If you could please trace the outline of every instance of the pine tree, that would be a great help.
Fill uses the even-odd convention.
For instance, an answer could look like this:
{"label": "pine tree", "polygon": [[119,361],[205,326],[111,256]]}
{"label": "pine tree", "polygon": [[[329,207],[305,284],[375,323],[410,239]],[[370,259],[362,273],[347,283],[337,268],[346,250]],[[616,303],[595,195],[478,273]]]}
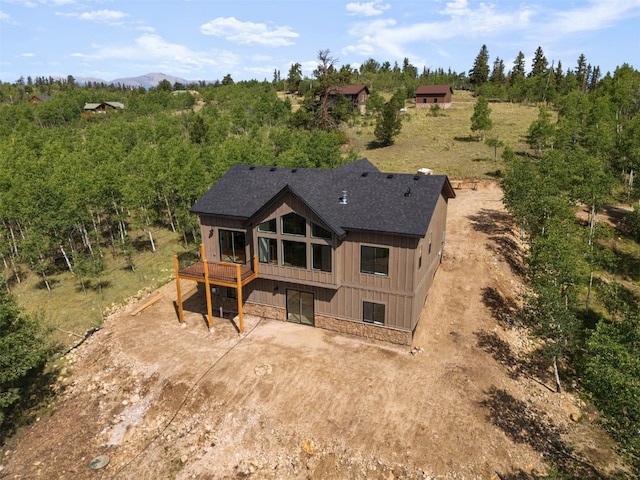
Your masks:
{"label": "pine tree", "polygon": [[473,68],[469,71],[469,79],[470,83],[476,87],[478,87],[485,83],[488,79],[489,75],[489,53],[486,45],[482,45],[481,49],[476,58],[474,62]]}
{"label": "pine tree", "polygon": [[381,113],[377,119],[374,134],[378,143],[382,146],[392,145],[394,142],[394,138],[401,132],[402,121],[398,112],[401,105],[401,96],[396,93],[392,99],[385,103]]}
{"label": "pine tree", "polygon": [[532,63],[532,69],[529,76],[534,77],[542,75],[546,72],[548,66],[548,62],[545,56],[541,47],[539,46],[534,53],[534,57]]}
{"label": "pine tree", "polygon": [[485,133],[491,129],[493,125],[490,116],[491,110],[489,107],[487,99],[481,96],[477,100],[471,120],[471,130],[474,132],[478,132],[478,140],[484,140]]}
{"label": "pine tree", "polygon": [[576,78],[578,82],[579,89],[582,91],[586,91],[587,81],[587,65],[586,58],[584,54],[580,54],[577,61],[577,65],[575,70]]}
{"label": "pine tree", "polygon": [[492,83],[497,84],[503,84],[506,78],[505,73],[505,66],[503,60],[498,57],[494,61],[492,70],[489,79]]}
{"label": "pine tree", "polygon": [[524,53],[520,51],[517,56],[513,63],[513,67],[510,73],[510,79],[513,84],[514,79],[518,77],[524,77],[525,73],[525,58]]}

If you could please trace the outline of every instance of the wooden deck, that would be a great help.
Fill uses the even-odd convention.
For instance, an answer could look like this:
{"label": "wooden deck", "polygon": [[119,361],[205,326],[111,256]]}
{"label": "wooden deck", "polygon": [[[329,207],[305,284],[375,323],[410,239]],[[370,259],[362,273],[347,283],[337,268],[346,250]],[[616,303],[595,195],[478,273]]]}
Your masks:
{"label": "wooden deck", "polygon": [[223,262],[207,262],[203,243],[200,247],[200,259],[206,259],[181,268],[178,255],[174,255],[174,269],[176,281],[178,312],[180,323],[184,323],[184,317],[181,288],[180,284],[181,280],[194,280],[205,285],[205,291],[207,303],[207,321],[209,328],[213,328],[213,321],[211,291],[211,285],[230,287],[236,289],[238,305],[239,332],[244,332],[242,304],[242,287],[258,277],[258,262],[256,257],[254,256],[250,265],[245,265]]}
{"label": "wooden deck", "polygon": [[[209,283],[222,286],[236,287],[238,281],[237,268],[235,264],[223,263],[207,263]],[[205,283],[205,263],[199,262],[180,270],[179,275],[181,279],[187,279],[194,280],[201,283]],[[243,286],[254,279],[255,271],[248,265],[240,265],[240,282]]]}

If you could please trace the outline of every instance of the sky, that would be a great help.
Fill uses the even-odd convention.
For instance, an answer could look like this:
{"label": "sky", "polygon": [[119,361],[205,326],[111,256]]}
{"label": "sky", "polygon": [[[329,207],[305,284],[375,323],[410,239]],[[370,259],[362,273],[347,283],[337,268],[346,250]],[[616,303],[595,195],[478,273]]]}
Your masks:
{"label": "sky", "polygon": [[500,57],[509,71],[519,51],[524,53],[528,70],[536,47],[541,47],[549,63],[561,61],[564,70],[575,68],[579,55],[584,54],[591,65],[600,67],[603,74],[625,63],[640,69],[640,0],[422,0],[418,1],[388,0],[353,1],[342,0],[0,0],[0,82],[14,82],[21,77],[54,76],[111,80],[158,72],[192,81],[221,79],[229,73],[234,80],[273,80],[275,70],[285,79],[292,63],[300,63],[304,75],[310,76],[318,61],[318,52],[327,48],[338,67],[346,65],[356,68],[368,59],[402,65],[405,57],[421,72],[423,68],[469,72],[483,44],[487,46],[491,63]]}

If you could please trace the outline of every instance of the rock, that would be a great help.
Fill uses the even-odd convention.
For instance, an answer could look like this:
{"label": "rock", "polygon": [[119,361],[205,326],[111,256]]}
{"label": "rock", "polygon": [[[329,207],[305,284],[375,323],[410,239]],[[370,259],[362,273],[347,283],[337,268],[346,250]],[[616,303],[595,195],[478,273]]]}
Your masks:
{"label": "rock", "polygon": [[306,438],[304,438],[301,443],[301,449],[306,453],[310,455],[312,455],[315,451],[315,446],[314,442],[310,439]]}
{"label": "rock", "polygon": [[572,412],[569,417],[574,422],[579,422],[582,417],[582,415],[578,412]]}

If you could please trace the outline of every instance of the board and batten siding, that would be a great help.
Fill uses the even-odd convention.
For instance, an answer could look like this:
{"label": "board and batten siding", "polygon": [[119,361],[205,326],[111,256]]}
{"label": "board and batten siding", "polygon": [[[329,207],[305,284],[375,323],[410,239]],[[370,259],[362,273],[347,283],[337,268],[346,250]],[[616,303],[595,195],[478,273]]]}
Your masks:
{"label": "board and batten siding", "polygon": [[[415,251],[415,267],[414,276],[415,294],[413,298],[412,313],[412,324],[411,329],[414,329],[418,321],[429,291],[434,281],[434,277],[441,262],[446,234],[446,222],[448,202],[444,196],[440,195],[432,216],[428,232],[420,242],[419,248]],[[429,244],[431,244],[431,252],[429,252]]]}
{"label": "board and batten siding", "polygon": [[[278,265],[263,263],[259,264],[260,276],[274,280],[290,281],[312,285],[336,288],[340,281],[341,263],[336,251],[336,247],[338,243],[337,237],[333,234],[331,240],[313,238],[311,234],[311,221],[326,230],[330,230],[307,206],[291,193],[285,193],[280,202],[275,202],[271,207],[267,206],[252,222],[249,228],[251,232],[251,241],[253,245],[258,245],[258,236],[276,239],[278,243]],[[307,269],[290,267],[282,265],[282,240],[303,242],[307,243],[306,255]],[[311,268],[312,264],[311,243],[329,245],[332,251],[331,266],[331,272],[325,272]],[[305,236],[290,235],[282,233],[281,217],[292,212],[306,218],[306,232]],[[258,224],[276,218],[277,234],[257,232]]]}
{"label": "board and batten siding", "polygon": [[232,230],[245,232],[246,245],[245,246],[245,254],[248,261],[253,257],[254,251],[249,232],[243,225],[243,220],[217,216],[201,215],[200,220],[201,238],[205,248],[205,254],[208,262],[221,262],[220,256],[219,233],[220,230]]}
{"label": "board and batten siding", "polygon": [[396,294],[380,290],[370,290],[353,287],[341,287],[336,290],[322,287],[286,282],[275,281],[264,278],[258,278],[244,288],[244,299],[249,302],[286,309],[286,290],[291,289],[314,293],[314,315],[322,315],[335,318],[363,322],[363,301],[385,304],[385,326],[398,328],[404,330],[411,330],[411,318],[409,314],[412,306],[413,295]]}

